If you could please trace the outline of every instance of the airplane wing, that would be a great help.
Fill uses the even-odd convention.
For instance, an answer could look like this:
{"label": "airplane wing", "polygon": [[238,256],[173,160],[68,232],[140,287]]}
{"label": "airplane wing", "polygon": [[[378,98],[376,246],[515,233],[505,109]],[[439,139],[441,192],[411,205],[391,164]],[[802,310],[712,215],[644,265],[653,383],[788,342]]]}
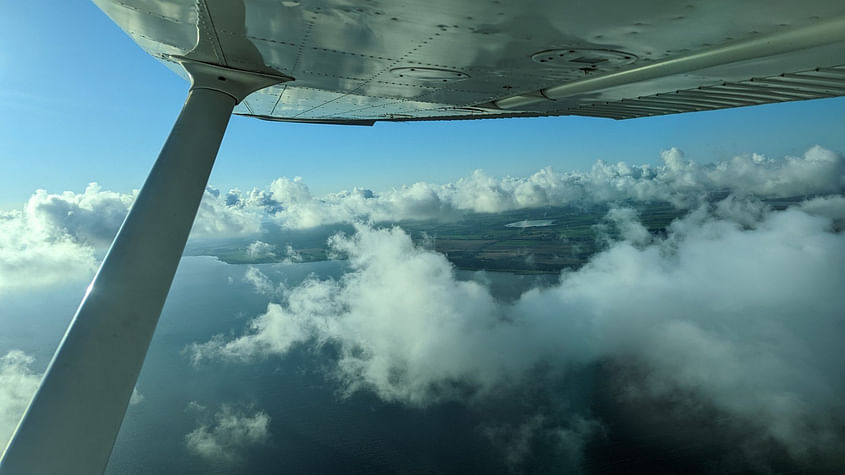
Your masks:
{"label": "airplane wing", "polygon": [[201,61],[249,70],[269,70],[295,78],[289,83],[275,85],[253,93],[235,109],[235,113],[269,120],[369,125],[376,121],[389,121],[575,115],[621,119],[845,95],[845,3],[837,1],[771,2],[763,0],[652,1],[641,2],[597,0],[588,4],[572,1],[427,0],[423,1],[275,0],[217,1],[94,0],[142,48],[182,76],[188,77],[178,59],[193,51],[204,28],[214,39],[194,56]]}
{"label": "airplane wing", "polygon": [[332,124],[371,125],[376,121],[448,120],[575,115],[622,119],[845,95],[845,4],[839,0],[772,2],[764,0],[541,1],[463,0],[94,0],[96,4],[146,51],[191,83],[187,100],[150,173],[76,313],[36,393],[0,460],[0,475],[97,473],[104,471],[232,111],[266,120]]}

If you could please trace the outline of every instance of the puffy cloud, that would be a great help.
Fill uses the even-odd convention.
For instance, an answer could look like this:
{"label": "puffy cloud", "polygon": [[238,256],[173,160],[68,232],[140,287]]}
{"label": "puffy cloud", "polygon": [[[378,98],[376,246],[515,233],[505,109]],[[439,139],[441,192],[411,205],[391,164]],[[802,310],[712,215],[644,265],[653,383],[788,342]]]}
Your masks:
{"label": "puffy cloud", "polygon": [[776,160],[757,154],[739,156],[718,164],[713,168],[705,171],[707,178],[721,188],[766,196],[792,196],[812,194],[837,193],[845,187],[845,160],[841,155],[815,145],[801,157],[786,157],[782,160]]}
{"label": "puffy cloud", "polygon": [[253,260],[259,260],[274,259],[278,257],[285,256],[279,261],[286,264],[303,262],[303,255],[289,244],[284,247],[284,253],[279,255],[277,246],[258,240],[248,245],[246,251],[249,258]]}
{"label": "puffy cloud", "polygon": [[[246,359],[259,354],[286,352],[292,345],[314,337],[326,341],[338,342],[343,346],[342,377],[354,388],[366,383],[386,398],[424,403],[436,384],[450,375],[441,373],[445,370],[458,379],[470,372],[489,380],[496,371],[480,360],[469,360],[460,354],[473,354],[474,348],[463,348],[464,330],[472,331],[497,311],[494,300],[483,286],[474,282],[455,282],[451,266],[443,256],[416,247],[406,233],[399,229],[379,230],[361,226],[353,237],[335,236],[330,243],[334,251],[347,255],[354,272],[345,275],[341,281],[310,280],[290,292],[284,306],[270,302],[266,313],[251,323],[252,332],[239,339],[227,342],[217,339],[194,349],[196,355],[219,354]],[[451,354],[455,364],[441,364]],[[375,331],[380,338],[370,337]],[[427,359],[433,364],[420,364]]]}
{"label": "puffy cloud", "polygon": [[[52,194],[38,189],[30,198],[22,210],[0,212],[0,292],[79,279],[89,279],[98,265],[97,254],[101,254],[112,241],[138,192],[125,194],[104,190],[93,182],[81,193],[66,191],[60,194]],[[204,196],[191,237],[226,237],[255,234],[260,230],[262,215],[256,210],[245,210],[238,206],[226,206],[225,199],[209,188]]]}
{"label": "puffy cloud", "polygon": [[271,296],[276,295],[277,291],[277,288],[274,282],[257,268],[253,266],[249,266],[244,276],[244,281],[252,285],[256,293]]}
{"label": "puffy cloud", "polygon": [[845,196],[839,195],[834,196],[821,197],[805,201],[801,204],[801,208],[807,212],[814,215],[826,217],[832,219],[841,226],[845,220]]}
{"label": "puffy cloud", "polygon": [[285,258],[283,262],[288,264],[293,263],[302,262],[303,258],[302,254],[291,246],[292,245],[287,245],[285,251]]}
{"label": "puffy cloud", "polygon": [[[240,459],[245,451],[253,446],[266,443],[270,437],[269,429],[270,417],[262,411],[255,411],[250,414],[243,410],[224,404],[220,408],[207,423],[203,423],[185,436],[186,443],[189,450],[198,455],[211,461],[222,462],[234,462]],[[202,414],[206,413],[206,408],[192,401],[187,407]]]}
{"label": "puffy cloud", "polygon": [[19,350],[12,350],[0,358],[0,441],[0,445],[4,446],[13,433],[30,400],[34,394],[41,380],[41,375],[33,372],[31,368],[34,358]]}
{"label": "puffy cloud", "polygon": [[647,244],[651,241],[651,236],[647,228],[639,222],[637,211],[631,208],[611,208],[604,219],[615,225],[624,240],[636,246],[643,246]]}
{"label": "puffy cloud", "polygon": [[102,247],[109,245],[123,220],[137,193],[125,194],[102,190],[98,184],[91,182],[81,194],[68,191],[59,194],[49,194],[44,190],[37,190],[26,205],[26,213],[41,230],[53,236],[66,236],[78,243]]}
{"label": "puffy cloud", "polygon": [[217,335],[209,341],[201,344],[193,343],[187,348],[193,364],[197,365],[206,360],[220,357],[248,361],[255,358],[261,358],[271,354],[286,353],[294,344],[306,341],[312,336],[307,326],[311,323],[302,317],[290,313],[280,305],[275,303],[269,303],[265,313],[253,320],[249,324],[252,334],[227,342],[222,335]]}
{"label": "puffy cloud", "polygon": [[0,293],[35,286],[47,285],[62,281],[82,280],[91,276],[95,270],[97,263],[92,246],[78,242],[74,237],[52,227],[26,210],[22,211],[0,212]]}
{"label": "puffy cloud", "polygon": [[272,245],[262,241],[256,241],[247,246],[247,254],[250,258],[255,259],[259,259],[272,258],[276,256],[275,251],[275,247]]}
{"label": "puffy cloud", "polygon": [[247,195],[232,189],[226,203],[236,203],[245,208],[260,208],[274,221],[285,227],[298,229],[343,222],[370,221],[374,222],[428,219],[453,220],[468,212],[493,213],[517,209],[576,204],[632,201],[668,201],[681,208],[694,208],[714,193],[730,193],[763,197],[783,197],[840,193],[845,187],[845,160],[841,155],[817,146],[810,149],[803,156],[774,159],[756,154],[738,156],[720,163],[700,165],[686,158],[680,150],[670,148],[661,154],[662,164],[656,166],[598,161],[589,172],[558,172],[550,168],[545,168],[527,177],[492,178],[480,170],[453,183],[438,185],[421,182],[377,193],[366,189],[355,189],[319,197],[313,195],[301,177],[275,179],[266,191],[254,190]]}
{"label": "puffy cloud", "polygon": [[196,219],[191,232],[191,238],[222,238],[253,235],[260,232],[263,214],[260,209],[246,207],[237,201],[233,201],[232,192],[222,197],[217,189],[208,187],[205,192],[197,213]]}
{"label": "puffy cloud", "polygon": [[[251,322],[243,335],[230,340],[220,336],[192,348],[196,359],[222,357],[246,361],[281,354],[300,344],[330,345],[338,349],[334,376],[346,391],[371,390],[384,399],[420,406],[444,400],[483,400],[504,390],[532,383],[537,367],[564,374],[572,369],[614,360],[641,367],[643,376],[626,386],[627,393],[653,399],[676,398],[683,393],[755,428],[756,437],[784,444],[797,459],[812,451],[830,454],[845,449],[841,414],[845,414],[845,382],[838,364],[845,303],[845,234],[836,231],[833,220],[818,209],[830,209],[827,202],[811,201],[783,211],[773,211],[754,201],[731,199],[700,207],[670,226],[667,236],[644,239],[633,212],[616,210],[608,218],[622,229],[622,237],[580,269],[565,271],[555,287],[531,289],[513,303],[499,303],[482,283],[458,280],[446,257],[415,245],[400,228],[382,229],[359,225],[352,236],[337,235],[329,242],[334,251],[349,257],[349,271],[339,279],[311,279],[292,289]],[[562,424],[561,440],[577,445],[573,424]],[[672,158],[673,171],[687,173],[689,165]]]}

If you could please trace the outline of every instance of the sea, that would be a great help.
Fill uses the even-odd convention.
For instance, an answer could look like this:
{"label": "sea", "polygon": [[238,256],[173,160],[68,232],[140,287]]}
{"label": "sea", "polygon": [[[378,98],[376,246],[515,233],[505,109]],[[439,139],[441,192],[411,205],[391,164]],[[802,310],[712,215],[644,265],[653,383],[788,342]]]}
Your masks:
{"label": "sea", "polygon": [[[508,401],[477,407],[460,401],[445,402],[422,408],[387,402],[364,390],[345,395],[329,374],[330,356],[303,345],[285,355],[248,362],[210,361],[194,366],[186,349],[190,344],[206,342],[217,334],[232,337],[242,334],[249,320],[265,312],[268,300],[243,278],[250,265],[230,265],[212,257],[183,257],[136,387],[142,397],[140,402],[129,406],[106,472],[110,474],[363,473],[508,473],[512,468],[500,445],[494,444],[487,429],[491,410],[506,419],[517,409]],[[1,296],[5,310],[0,319],[0,355],[17,348],[36,358],[31,369],[43,372],[88,284],[82,281]],[[224,404],[250,415],[261,410],[270,417],[268,440],[261,443],[232,448],[233,457],[206,458],[189,449],[185,436],[203,424],[213,431],[214,415]],[[531,276],[502,273],[457,271],[458,279],[482,281],[503,302],[515,300],[526,289],[555,283],[556,276]],[[293,287],[308,277],[339,278],[347,268],[344,261],[254,265],[267,275]]]}

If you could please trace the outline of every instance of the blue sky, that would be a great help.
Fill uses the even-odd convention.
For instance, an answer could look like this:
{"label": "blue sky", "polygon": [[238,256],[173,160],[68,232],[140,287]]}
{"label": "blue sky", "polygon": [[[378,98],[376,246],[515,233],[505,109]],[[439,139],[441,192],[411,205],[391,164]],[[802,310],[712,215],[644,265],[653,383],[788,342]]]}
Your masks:
{"label": "blue sky", "polygon": [[[572,117],[439,123],[381,124],[368,128],[269,123],[241,117],[233,117],[210,182],[220,188],[265,186],[275,178],[301,176],[317,195],[359,186],[378,191],[418,181],[441,183],[457,180],[479,168],[494,176],[525,176],[547,165],[559,170],[586,170],[598,159],[613,162],[623,160],[631,164],[658,163],[660,151],[675,146],[699,163],[723,160],[738,154],[757,152],[772,156],[799,155],[816,143],[837,152],[845,151],[845,98],[624,121]],[[188,85],[141,50],[91,2],[10,1],[0,19],[0,168],[2,175],[0,209],[17,208],[37,189],[79,191],[94,180],[107,189],[124,192],[140,187],[184,100]]]}

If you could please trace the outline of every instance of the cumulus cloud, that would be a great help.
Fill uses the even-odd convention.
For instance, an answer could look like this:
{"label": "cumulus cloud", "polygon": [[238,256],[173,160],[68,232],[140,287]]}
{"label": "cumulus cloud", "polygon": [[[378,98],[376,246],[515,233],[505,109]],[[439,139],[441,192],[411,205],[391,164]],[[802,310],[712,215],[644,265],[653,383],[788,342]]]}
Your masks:
{"label": "cumulus cloud", "polygon": [[[416,246],[402,229],[358,225],[353,236],[336,235],[329,243],[334,251],[349,257],[349,271],[339,279],[310,279],[287,291],[250,324],[242,336],[232,339],[220,336],[192,348],[196,360],[220,357],[244,361],[286,353],[296,345],[332,346],[338,350],[333,376],[346,391],[370,390],[384,399],[422,407],[443,400],[480,401],[502,391],[532,383],[537,367],[560,373],[608,361],[626,362],[642,368],[642,376],[624,389],[627,394],[658,400],[685,394],[755,428],[757,438],[777,441],[798,459],[811,452],[836,453],[844,449],[841,414],[845,414],[845,382],[838,362],[845,304],[845,234],[836,230],[831,203],[812,200],[782,211],[772,211],[759,202],[731,197],[717,204],[703,205],[671,224],[665,237],[644,237],[634,212],[613,210],[607,218],[621,228],[621,238],[579,270],[564,271],[555,287],[529,290],[513,303],[499,303],[482,283],[459,280],[443,255]],[[575,426],[563,424],[562,440],[578,446]],[[671,166],[687,171],[683,161]]]}
{"label": "cumulus cloud", "polygon": [[37,190],[26,205],[26,213],[42,230],[54,236],[60,235],[70,237],[74,242],[96,246],[107,246],[112,240],[119,226],[122,222],[137,193],[124,194],[103,190],[97,183],[90,183],[82,193],[67,191],[60,194],[50,194],[43,190]]}
{"label": "cumulus cloud", "polygon": [[[454,220],[469,212],[498,212],[516,209],[589,203],[612,203],[630,201],[668,201],[682,208],[694,208],[714,193],[733,193],[740,196],[775,197],[836,194],[845,189],[845,159],[837,153],[814,146],[802,156],[774,159],[756,154],[738,156],[720,163],[700,165],[688,159],[677,149],[666,150],[661,156],[662,164],[656,166],[598,162],[587,172],[559,172],[547,167],[528,177],[494,179],[480,170],[453,183],[438,185],[421,182],[377,193],[357,188],[320,197],[314,196],[301,178],[277,178],[265,190],[257,189],[247,192],[234,189],[224,193],[212,187],[206,189],[192,232],[192,238],[250,236],[260,234],[264,222],[273,222],[287,228],[299,229],[337,223],[364,222],[390,222],[427,219]],[[90,276],[96,268],[95,254],[102,252],[112,239],[137,194],[106,191],[93,182],[81,193],[65,192],[56,195],[38,189],[21,211],[0,212],[0,291]],[[265,243],[256,240],[247,251],[252,255],[268,257],[277,251]],[[842,209],[829,198],[822,198],[806,207]],[[625,220],[633,226],[620,232],[638,232],[643,240],[647,237],[634,221]],[[285,258],[295,263],[300,256],[289,248]],[[731,210],[727,204],[723,213],[746,211]]]}
{"label": "cumulus cloud", "polygon": [[821,197],[805,201],[801,204],[801,208],[808,213],[819,216],[827,217],[833,220],[835,224],[841,228],[845,219],[845,196],[839,195],[834,196]]}
{"label": "cumulus cloud", "polygon": [[[255,411],[248,413],[244,410],[224,404],[206,423],[202,423],[195,429],[185,436],[187,446],[190,451],[208,460],[218,462],[234,462],[240,459],[245,451],[253,446],[266,443],[270,437],[269,429],[270,417],[262,411]],[[202,416],[206,416],[206,408],[193,401],[188,405],[188,409],[198,412]]]}
{"label": "cumulus cloud", "polygon": [[232,193],[222,196],[219,190],[209,186],[205,192],[199,208],[196,219],[191,232],[191,237],[198,238],[208,237],[213,238],[223,238],[254,235],[261,231],[262,212],[259,208],[241,206],[237,201],[233,201]]}
{"label": "cumulus cloud", "polygon": [[421,182],[376,193],[367,189],[356,189],[315,197],[302,178],[279,178],[271,183],[268,190],[254,190],[247,194],[232,189],[227,202],[246,208],[259,207],[269,214],[269,219],[289,228],[298,229],[343,222],[437,219],[446,220],[455,219],[468,212],[492,213],[518,209],[588,203],[620,202],[629,200],[670,202],[680,208],[694,208],[714,193],[782,197],[840,193],[845,187],[845,160],[840,154],[816,146],[799,157],[771,158],[756,154],[738,156],[722,162],[702,165],[686,158],[680,150],[674,148],[662,152],[660,165],[631,165],[624,162],[610,163],[600,160],[588,172],[559,172],[547,167],[530,176],[496,179],[479,170],[453,183],[439,185]]}
{"label": "cumulus cloud", "polygon": [[93,246],[80,242],[71,234],[55,227],[37,211],[37,194],[22,211],[0,212],[0,292],[85,278],[92,275],[97,265]]}
{"label": "cumulus cloud", "polygon": [[53,229],[45,228],[44,224],[25,211],[0,212],[0,293],[7,291],[85,278],[93,274],[97,264],[93,246],[78,243],[68,234],[56,233]]}
{"label": "cumulus cloud", "polygon": [[287,245],[285,249],[285,259],[282,261],[287,264],[301,262],[303,261],[303,257],[301,253],[295,249],[291,245]]}
{"label": "cumulus cloud", "polygon": [[624,240],[634,245],[641,246],[648,244],[651,240],[651,236],[647,228],[639,222],[637,211],[631,208],[620,207],[610,209],[604,219],[611,223],[618,231]]}
{"label": "cumulus cloud", "polygon": [[276,256],[274,246],[265,242],[259,240],[254,242],[247,246],[247,254],[250,258],[255,259],[259,259],[272,258]]}
{"label": "cumulus cloud", "polygon": [[105,191],[92,182],[82,193],[65,192],[60,194],[49,194],[44,190],[36,190],[21,211],[0,212],[0,291],[88,278],[96,268],[95,248],[111,241],[134,196]]}
{"label": "cumulus cloud", "polygon": [[4,446],[13,433],[30,400],[34,394],[41,380],[41,375],[33,372],[31,368],[34,358],[19,350],[12,350],[0,358],[0,446]]}
{"label": "cumulus cloud", "polygon": [[[30,287],[90,278],[98,264],[98,257],[110,244],[137,195],[137,191],[127,194],[104,190],[93,182],[81,194],[68,191],[58,194],[51,194],[44,190],[37,190],[21,210],[0,211],[0,292]],[[228,206],[225,199],[210,189],[205,193],[191,237],[226,237],[251,235],[259,232],[262,218],[257,210],[245,210],[236,205]]]}

